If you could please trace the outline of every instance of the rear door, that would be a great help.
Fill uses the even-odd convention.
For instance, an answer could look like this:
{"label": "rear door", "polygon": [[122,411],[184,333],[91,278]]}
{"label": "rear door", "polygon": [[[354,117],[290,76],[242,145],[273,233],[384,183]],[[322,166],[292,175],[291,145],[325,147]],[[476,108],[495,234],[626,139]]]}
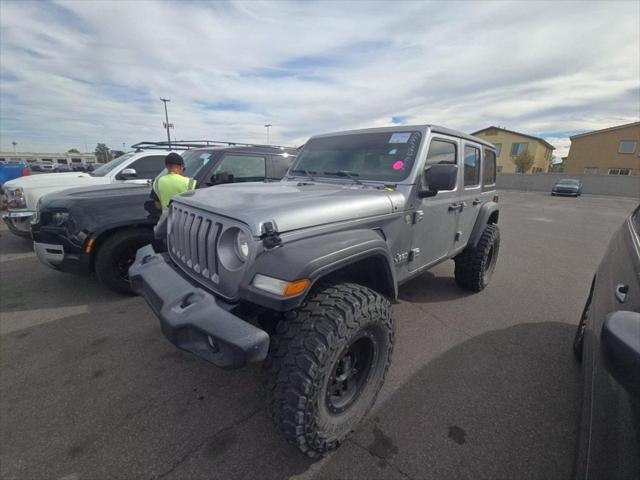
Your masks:
{"label": "rear door", "polygon": [[458,203],[459,207],[458,214],[458,226],[456,234],[456,240],[453,250],[458,250],[464,248],[468,241],[480,208],[482,201],[482,188],[481,184],[482,164],[482,150],[481,145],[467,141],[463,141],[463,158],[462,185],[459,191]]}
{"label": "rear door", "polygon": [[[409,255],[409,270],[413,271],[434,264],[448,256],[449,252],[454,240],[457,222],[457,199],[460,186],[460,175],[458,175],[458,181],[455,189],[448,191],[439,191],[435,196],[420,199],[413,218],[414,226],[411,251]],[[459,139],[438,134],[431,138],[426,160],[423,168],[426,170],[435,164],[454,164],[459,165]]]}

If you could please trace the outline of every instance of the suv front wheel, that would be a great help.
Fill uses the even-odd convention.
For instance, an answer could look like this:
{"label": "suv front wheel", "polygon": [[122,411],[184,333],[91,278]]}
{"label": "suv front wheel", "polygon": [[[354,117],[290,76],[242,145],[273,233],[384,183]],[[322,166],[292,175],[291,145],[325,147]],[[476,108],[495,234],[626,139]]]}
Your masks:
{"label": "suv front wheel", "polygon": [[268,374],[267,396],[268,408],[275,422],[290,443],[312,458],[317,457],[337,448],[358,424],[371,408],[382,385],[391,360],[395,329],[389,300],[372,290],[357,284],[345,283],[318,288],[312,292],[301,307],[287,314],[281,319],[271,340],[270,352],[265,366]]}
{"label": "suv front wheel", "polygon": [[98,278],[102,283],[112,290],[125,295],[135,295],[129,283],[128,270],[135,258],[135,255],[138,249],[151,243],[153,239],[153,231],[149,228],[136,228],[134,229],[128,229],[117,232],[108,237],[99,247],[95,261],[95,271]]}

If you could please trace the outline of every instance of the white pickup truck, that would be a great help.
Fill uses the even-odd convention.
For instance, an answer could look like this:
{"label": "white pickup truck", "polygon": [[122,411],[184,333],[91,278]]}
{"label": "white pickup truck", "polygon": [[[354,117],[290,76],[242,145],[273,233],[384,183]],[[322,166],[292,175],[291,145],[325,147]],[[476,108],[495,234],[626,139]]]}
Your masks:
{"label": "white pickup truck", "polygon": [[47,194],[75,187],[110,184],[118,182],[145,183],[157,176],[164,167],[164,159],[170,150],[141,150],[127,153],[101,166],[89,173],[77,172],[42,174],[18,178],[5,183],[3,189],[7,199],[8,213],[2,216],[12,233],[25,237],[30,237],[30,222],[36,210],[37,204],[40,198]]}

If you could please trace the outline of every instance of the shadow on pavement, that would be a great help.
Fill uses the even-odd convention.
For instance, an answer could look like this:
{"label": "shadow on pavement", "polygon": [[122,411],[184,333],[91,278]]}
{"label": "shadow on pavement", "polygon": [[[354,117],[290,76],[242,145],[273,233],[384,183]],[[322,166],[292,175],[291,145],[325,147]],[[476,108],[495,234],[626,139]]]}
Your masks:
{"label": "shadow on pavement", "polygon": [[573,470],[578,408],[579,368],[571,355],[571,342],[576,327],[567,324],[550,322],[520,325],[479,335],[447,351],[417,372],[387,400],[381,404],[366,425],[357,432],[352,441],[376,457],[380,465],[413,478],[453,479],[528,478],[563,479],[570,478]]}
{"label": "shadow on pavement", "polygon": [[[248,478],[277,479],[294,477],[332,479],[361,478],[431,478],[435,479],[488,478],[570,478],[574,456],[578,370],[570,353],[574,326],[558,323],[524,324],[479,335],[448,350],[415,373],[375,409],[369,420],[332,456],[315,464],[285,442],[264,413],[262,385],[263,377],[259,365],[236,371],[223,371],[174,348],[161,335],[155,319],[145,320],[144,310],[135,306],[123,316],[111,319],[109,326],[82,315],[27,331],[30,335],[3,342],[2,430],[3,434],[2,476],[28,478],[56,478],[74,474],[82,478]],[[56,345],[51,345],[52,332],[63,327]],[[39,352],[38,364],[29,361]]]}
{"label": "shadow on pavement", "polygon": [[[402,285],[399,289],[399,299],[405,301],[419,303],[434,303],[450,301],[470,296],[475,293],[461,289],[457,286],[453,274],[453,267],[451,269],[450,276],[436,276],[433,272],[429,271],[410,281]],[[451,263],[451,268],[453,263],[448,261],[447,266]]]}

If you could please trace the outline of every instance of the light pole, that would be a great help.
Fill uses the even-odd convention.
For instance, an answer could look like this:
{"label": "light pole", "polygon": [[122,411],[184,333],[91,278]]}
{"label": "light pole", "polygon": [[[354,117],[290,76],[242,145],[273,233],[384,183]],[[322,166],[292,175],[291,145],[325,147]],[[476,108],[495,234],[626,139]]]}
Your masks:
{"label": "light pole", "polygon": [[14,154],[17,154],[17,148],[16,150],[17,142],[13,141],[12,140],[12,144],[14,149]]}
{"label": "light pole", "polygon": [[267,146],[270,142],[269,134],[270,132],[270,127],[274,126],[271,124],[265,124],[264,127],[266,127],[267,131]]}
{"label": "light pole", "polygon": [[161,96],[160,100],[164,103],[165,115],[165,121],[163,124],[167,131],[167,137],[169,145],[170,148],[171,146],[171,142],[169,128],[173,128],[173,124],[169,123],[168,117],[167,106],[167,102],[170,102],[170,99],[162,98]]}

